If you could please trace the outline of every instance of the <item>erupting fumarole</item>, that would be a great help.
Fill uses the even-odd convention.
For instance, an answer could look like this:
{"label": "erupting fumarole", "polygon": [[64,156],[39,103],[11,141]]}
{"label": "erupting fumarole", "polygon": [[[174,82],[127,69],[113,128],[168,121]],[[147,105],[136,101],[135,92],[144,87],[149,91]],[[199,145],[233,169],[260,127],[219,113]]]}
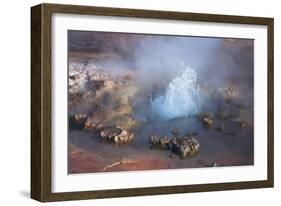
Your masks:
{"label": "erupting fumarole", "polygon": [[199,88],[197,84],[197,75],[195,71],[190,66],[182,64],[182,68],[179,72],[178,76],[170,82],[164,95],[156,97],[155,99],[151,101],[152,109],[157,112],[159,116],[165,119],[171,119],[179,117],[184,117],[197,114],[199,111],[200,99]]}

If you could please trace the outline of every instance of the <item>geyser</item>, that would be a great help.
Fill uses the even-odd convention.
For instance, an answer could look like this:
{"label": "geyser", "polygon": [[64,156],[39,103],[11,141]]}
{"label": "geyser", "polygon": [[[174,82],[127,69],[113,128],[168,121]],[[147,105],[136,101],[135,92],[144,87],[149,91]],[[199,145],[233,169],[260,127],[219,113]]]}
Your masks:
{"label": "geyser", "polygon": [[197,82],[197,75],[194,69],[187,65],[182,64],[181,68],[178,72],[178,74],[169,84],[164,95],[159,96],[151,100],[151,104],[153,111],[157,113],[161,117],[166,120],[175,118],[180,117],[185,117],[199,113],[200,103],[200,99],[199,88]]}

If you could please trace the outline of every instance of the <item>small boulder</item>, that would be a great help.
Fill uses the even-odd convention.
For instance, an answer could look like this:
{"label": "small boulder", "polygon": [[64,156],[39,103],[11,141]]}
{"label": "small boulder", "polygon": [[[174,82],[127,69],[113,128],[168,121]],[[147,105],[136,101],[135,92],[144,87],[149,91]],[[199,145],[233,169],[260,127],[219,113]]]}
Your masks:
{"label": "small boulder", "polygon": [[77,114],[75,115],[70,115],[69,118],[69,128],[72,129],[80,130],[84,128],[86,120],[87,120],[87,115],[85,114]]}
{"label": "small boulder", "polygon": [[122,144],[130,142],[134,139],[134,134],[125,130],[121,130],[123,131],[118,135],[114,137],[114,142],[117,144]]}
{"label": "small boulder", "polygon": [[104,140],[111,142],[113,142],[116,144],[122,144],[131,142],[134,138],[134,133],[128,131],[120,128],[116,126],[111,126],[109,127],[104,127],[100,129],[100,137]]}
{"label": "small boulder", "polygon": [[208,113],[200,113],[198,116],[198,118],[201,122],[202,120],[203,125],[208,128],[212,126],[214,122],[214,119],[212,115]]}
{"label": "small boulder", "polygon": [[242,129],[246,128],[248,125],[246,122],[240,122],[240,124],[239,124]]}
{"label": "small boulder", "polygon": [[224,130],[224,126],[221,125],[219,126],[215,129],[219,132],[223,132]]}
{"label": "small boulder", "polygon": [[180,134],[180,130],[177,128],[173,128],[172,133],[171,131],[172,135],[177,136],[181,135]]}
{"label": "small boulder", "polygon": [[163,149],[169,149],[169,147],[170,139],[168,137],[164,136],[165,137],[157,136],[151,136],[150,139],[149,139],[152,146],[153,147],[157,147]]}
{"label": "small boulder", "polygon": [[195,136],[187,136],[189,137],[178,138],[174,138],[171,142],[171,147],[173,152],[179,155],[184,158],[185,157],[190,156],[194,156],[199,150],[200,145],[198,141],[196,140]]}
{"label": "small boulder", "polygon": [[214,162],[209,166],[212,167],[217,167],[218,166],[216,162]]}

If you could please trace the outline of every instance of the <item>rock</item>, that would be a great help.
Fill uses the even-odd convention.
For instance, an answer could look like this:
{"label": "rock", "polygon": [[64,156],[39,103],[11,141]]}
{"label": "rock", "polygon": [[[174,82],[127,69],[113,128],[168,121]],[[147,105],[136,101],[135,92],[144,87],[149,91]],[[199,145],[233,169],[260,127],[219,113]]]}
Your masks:
{"label": "rock", "polygon": [[224,131],[224,127],[221,125],[217,127],[216,130],[220,132],[223,132]]}
{"label": "rock", "polygon": [[177,128],[173,128],[172,132],[171,133],[175,136],[179,136],[180,132],[181,131]]}
{"label": "rock", "polygon": [[242,129],[246,128],[248,125],[246,122],[240,122],[240,124],[239,124]]}
{"label": "rock", "polygon": [[112,79],[110,75],[104,71],[97,68],[96,67],[96,66],[92,64],[90,65],[85,65],[87,66],[77,63],[70,63],[69,74],[69,92],[70,94],[83,92],[85,89],[92,90],[98,90],[104,86],[105,79],[106,80]]}
{"label": "rock", "polygon": [[96,129],[96,124],[95,123],[91,121],[92,120],[88,118],[85,122],[84,127],[84,128],[88,129],[92,128]]}
{"label": "rock", "polygon": [[100,129],[100,135],[102,139],[107,141],[117,143],[115,144],[127,143],[131,142],[134,138],[134,134],[126,130],[122,130],[122,129],[115,126],[110,126],[112,127],[105,127]]}
{"label": "rock", "polygon": [[[114,125],[121,129],[130,130],[139,124],[132,116],[133,107],[132,104],[132,99],[139,89],[132,80],[135,78],[135,71],[121,71],[117,73],[110,71],[112,70],[105,69],[107,65],[101,65],[92,60],[86,60],[81,63],[80,61],[76,62],[71,62],[69,66],[69,83],[68,94],[69,100],[68,107],[70,113],[87,113],[89,117],[78,125],[79,129],[87,128],[88,129],[97,132],[100,136],[100,127],[97,128],[99,124],[106,125]],[[73,116],[70,120],[71,125],[78,123]],[[124,80],[126,84],[121,83]],[[87,62],[86,65],[82,63]]]}
{"label": "rock", "polygon": [[104,85],[105,89],[113,89],[115,86],[115,82],[111,80],[106,80],[108,81],[104,81]]}
{"label": "rock", "polygon": [[228,85],[228,86],[220,88],[216,91],[218,91],[218,93],[224,101],[224,102],[228,104],[231,103],[231,102],[239,97],[239,91],[237,87],[236,89],[236,87],[232,85]]}
{"label": "rock", "polygon": [[[73,93],[69,92],[68,97],[68,104],[69,108],[72,108],[80,104],[82,100],[83,94],[78,92],[77,93]],[[69,85],[69,89],[70,91],[70,87]]]}
{"label": "rock", "polygon": [[150,139],[149,139],[152,146],[153,147],[157,147],[163,149],[169,149],[170,138],[169,140],[169,138],[164,136],[165,137],[157,136],[151,136]]}
{"label": "rock", "polygon": [[218,166],[216,162],[213,162],[211,165],[211,167],[217,167]]}
{"label": "rock", "polygon": [[114,137],[114,142],[117,144],[121,144],[131,142],[134,138],[134,134],[125,130],[121,130],[123,131],[118,135]]}
{"label": "rock", "polygon": [[115,126],[112,126],[108,127],[102,128],[100,134],[101,138],[109,141],[114,141],[114,137],[120,134],[121,134],[122,130],[119,128]]}
{"label": "rock", "polygon": [[207,127],[211,127],[213,125],[214,121],[213,116],[211,114],[207,113],[200,113],[198,117],[199,117],[199,120],[201,120],[204,126]]}
{"label": "rock", "polygon": [[120,105],[119,105],[114,108],[115,110],[118,114],[119,115],[127,115],[131,114],[133,110],[131,105],[129,104],[122,104]]}
{"label": "rock", "polygon": [[111,120],[112,124],[116,125],[117,127],[127,130],[131,130],[131,129],[136,127],[137,125],[138,127],[139,122],[131,116],[129,115],[121,115],[116,117]]}
{"label": "rock", "polygon": [[205,127],[211,127],[213,123],[214,120],[210,117],[204,117],[203,119],[203,123]]}
{"label": "rock", "polygon": [[[196,133],[193,133],[181,138],[177,138],[175,137],[171,139],[165,136],[151,136],[149,140],[152,146],[153,147],[157,147],[163,149],[170,149],[173,153],[178,155],[182,158],[189,156],[194,156],[199,150],[200,145],[198,141],[196,139]],[[170,153],[169,157],[173,157],[172,153],[171,155]]]}
{"label": "rock", "polygon": [[76,114],[75,117],[76,120],[86,119],[87,118],[87,114]]}
{"label": "rock", "polygon": [[234,86],[231,86],[224,88],[224,95],[225,99],[233,98],[237,97],[239,93],[237,88],[232,87]]}
{"label": "rock", "polygon": [[126,81],[128,81],[132,79],[131,75],[129,74],[127,74],[123,76],[123,79]]}
{"label": "rock", "polygon": [[180,138],[175,138],[170,142],[171,146],[173,152],[179,155],[180,155],[180,157],[194,156],[199,150],[200,145],[199,143],[194,136],[190,136],[186,137]]}
{"label": "rock", "polygon": [[78,114],[74,115],[70,115],[69,118],[69,128],[71,129],[75,129],[80,130],[84,128],[86,120],[87,120],[87,115],[85,114]]}

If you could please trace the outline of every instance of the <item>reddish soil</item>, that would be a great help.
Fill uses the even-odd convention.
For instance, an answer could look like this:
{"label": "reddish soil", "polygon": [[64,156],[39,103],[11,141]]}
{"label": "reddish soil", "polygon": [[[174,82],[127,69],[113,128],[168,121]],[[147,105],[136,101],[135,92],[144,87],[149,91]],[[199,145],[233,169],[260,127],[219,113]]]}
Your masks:
{"label": "reddish soil", "polygon": [[69,160],[68,164],[70,169],[68,169],[69,173],[101,172],[120,171],[148,170],[155,169],[166,169],[170,168],[168,161],[162,160],[156,157],[145,155],[139,156],[129,159],[123,159],[114,161],[112,160],[102,158],[102,157],[87,151],[77,148],[73,146],[70,146],[69,151]]}

